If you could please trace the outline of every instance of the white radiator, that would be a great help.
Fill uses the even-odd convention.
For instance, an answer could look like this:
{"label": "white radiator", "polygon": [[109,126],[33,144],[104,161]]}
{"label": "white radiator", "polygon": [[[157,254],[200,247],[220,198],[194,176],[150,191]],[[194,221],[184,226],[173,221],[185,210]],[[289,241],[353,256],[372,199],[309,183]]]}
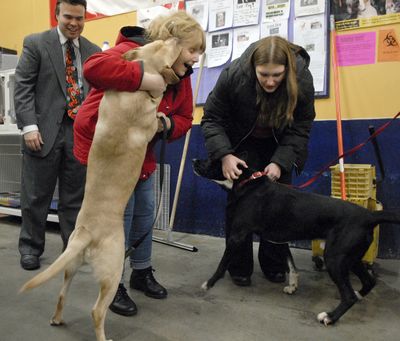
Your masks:
{"label": "white radiator", "polygon": [[[155,172],[155,180],[154,182],[156,202],[155,205],[155,214],[157,214],[157,210],[160,204],[161,206],[161,212],[159,218],[154,227],[155,229],[162,230],[167,230],[169,226],[170,202],[170,170],[171,168],[169,164],[164,164],[164,172],[163,187],[161,192],[160,185],[160,166],[161,165],[157,164],[157,168]],[[160,194],[161,196],[161,202],[160,199]]]}

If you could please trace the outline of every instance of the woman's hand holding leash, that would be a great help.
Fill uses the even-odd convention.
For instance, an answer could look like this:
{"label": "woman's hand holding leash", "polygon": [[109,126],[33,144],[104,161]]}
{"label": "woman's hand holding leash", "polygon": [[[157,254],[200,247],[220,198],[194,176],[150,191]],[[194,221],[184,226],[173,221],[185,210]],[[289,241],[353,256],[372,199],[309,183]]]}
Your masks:
{"label": "woman's hand holding leash", "polygon": [[157,123],[158,125],[157,132],[162,132],[164,129],[164,127],[160,119],[162,117],[163,117],[166,123],[166,129],[168,132],[171,128],[171,122],[169,118],[162,112],[157,112],[156,117],[157,115]]}

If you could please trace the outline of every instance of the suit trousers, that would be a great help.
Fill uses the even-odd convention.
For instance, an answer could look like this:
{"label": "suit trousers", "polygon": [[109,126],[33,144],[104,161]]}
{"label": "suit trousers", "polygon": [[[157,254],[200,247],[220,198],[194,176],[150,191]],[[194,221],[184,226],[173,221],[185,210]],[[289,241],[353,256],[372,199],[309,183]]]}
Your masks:
{"label": "suit trousers", "polygon": [[86,174],[86,168],[77,161],[73,154],[73,121],[65,115],[60,127],[55,143],[49,154],[42,158],[23,152],[22,161],[21,188],[21,204],[22,222],[19,240],[19,250],[21,255],[29,254],[39,256],[44,252],[46,223],[50,206],[58,179],[58,190],[59,194],[58,209],[59,225],[64,250],[75,225],[76,219],[82,203]]}
{"label": "suit trousers", "polygon": [[[246,162],[251,169],[262,171],[269,163],[278,145],[273,138],[258,139],[250,137],[237,149],[238,154],[243,155]],[[287,271],[286,251],[284,244],[276,244],[260,238],[258,257],[261,269],[263,273],[274,272],[283,272]],[[234,276],[251,276],[254,267],[253,252],[253,234],[250,234],[239,247],[238,252],[234,255],[228,268],[229,273]],[[229,192],[226,210],[226,227],[225,229],[226,241],[229,239],[231,222],[236,211],[235,202],[231,191]],[[291,184],[291,173],[282,172],[279,182],[287,184]]]}

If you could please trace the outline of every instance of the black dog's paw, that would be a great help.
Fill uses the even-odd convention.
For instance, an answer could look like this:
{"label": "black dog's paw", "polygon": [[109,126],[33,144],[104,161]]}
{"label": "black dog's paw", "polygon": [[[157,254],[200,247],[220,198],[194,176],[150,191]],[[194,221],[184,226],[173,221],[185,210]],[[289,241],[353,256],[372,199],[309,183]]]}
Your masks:
{"label": "black dog's paw", "polygon": [[206,291],[210,289],[210,287],[208,283],[208,281],[206,281],[202,284],[201,289],[205,291]]}

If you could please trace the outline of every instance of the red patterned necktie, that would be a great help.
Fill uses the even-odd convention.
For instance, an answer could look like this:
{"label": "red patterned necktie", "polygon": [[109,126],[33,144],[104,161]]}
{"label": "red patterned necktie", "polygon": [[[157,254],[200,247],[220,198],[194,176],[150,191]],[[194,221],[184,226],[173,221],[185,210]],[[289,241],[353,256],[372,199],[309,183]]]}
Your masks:
{"label": "red patterned necktie", "polygon": [[67,102],[67,113],[70,118],[74,120],[81,103],[82,103],[81,92],[79,85],[77,68],[74,66],[74,62],[76,59],[72,41],[67,41],[66,46],[65,65],[66,63],[66,80]]}

